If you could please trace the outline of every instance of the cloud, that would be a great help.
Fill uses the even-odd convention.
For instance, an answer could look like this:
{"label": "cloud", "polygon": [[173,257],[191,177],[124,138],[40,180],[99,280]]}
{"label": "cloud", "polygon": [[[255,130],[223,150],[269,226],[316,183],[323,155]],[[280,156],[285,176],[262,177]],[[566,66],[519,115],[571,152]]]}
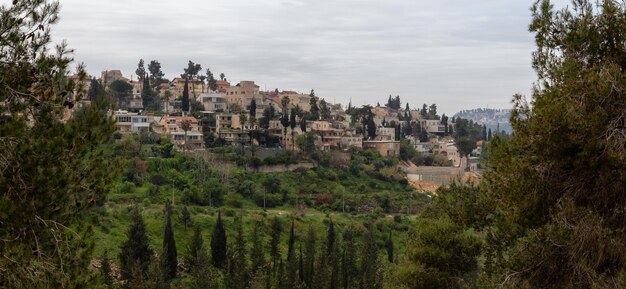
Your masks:
{"label": "cloud", "polygon": [[374,1],[366,0],[240,0],[218,1],[183,0],[174,3],[142,0],[130,1],[89,1],[67,0],[62,2],[61,21],[54,30],[55,40],[66,39],[77,52],[76,59],[86,63],[92,74],[108,69],[122,69],[127,76],[133,75],[138,58],[159,60],[168,78],[181,74],[189,59],[210,68],[216,76],[223,71],[231,81],[254,80],[263,88],[308,91],[313,87],[320,96],[346,104],[350,98],[357,104],[384,102],[389,94],[398,95],[413,106],[419,106],[423,103],[437,103],[441,110],[447,113],[474,107],[508,107],[512,93],[529,93],[534,76],[530,66],[530,54],[533,49],[532,35],[527,32],[532,1],[506,0],[441,0],[437,1],[399,0]]}

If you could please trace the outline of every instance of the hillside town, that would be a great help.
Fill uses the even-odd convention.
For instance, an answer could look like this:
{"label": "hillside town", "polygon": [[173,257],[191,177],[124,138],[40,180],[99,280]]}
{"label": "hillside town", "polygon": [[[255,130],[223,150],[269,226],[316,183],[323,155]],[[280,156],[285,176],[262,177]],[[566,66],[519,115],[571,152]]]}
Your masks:
{"label": "hillside town", "polygon": [[[312,90],[308,93],[285,90],[263,91],[254,81],[244,80],[232,85],[222,73],[219,79],[214,79],[208,70],[209,77],[197,75],[200,66],[191,62],[184,74],[169,81],[141,73],[137,76],[146,75],[138,80],[129,79],[118,70],[103,71],[100,78],[86,76],[80,86],[83,91],[81,104],[88,103],[99,94],[106,95],[111,103],[111,115],[115,118],[118,135],[137,133],[152,133],[168,138],[178,151],[192,151],[227,145],[246,147],[254,147],[258,150],[300,150],[304,147],[297,140],[309,133],[316,150],[331,151],[356,149],[377,151],[381,156],[399,156],[401,152],[401,141],[405,141],[423,156],[431,158],[424,165],[463,167],[473,171],[477,169],[484,142],[491,137],[491,130],[474,122],[438,114],[436,104],[411,107],[408,102],[401,108],[400,96],[390,97],[385,105],[354,107],[350,103],[345,107],[341,104],[328,102]],[[459,137],[470,143],[459,147]],[[70,78],[79,79],[77,74]]]}

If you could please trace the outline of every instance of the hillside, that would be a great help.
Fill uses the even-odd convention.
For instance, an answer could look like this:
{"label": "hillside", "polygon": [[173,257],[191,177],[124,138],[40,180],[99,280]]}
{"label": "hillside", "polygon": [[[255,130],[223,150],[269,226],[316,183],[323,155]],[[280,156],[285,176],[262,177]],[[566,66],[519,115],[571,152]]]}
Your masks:
{"label": "hillside", "polygon": [[482,125],[486,125],[487,128],[493,130],[491,131],[496,131],[498,127],[508,133],[512,133],[512,128],[509,122],[510,115],[510,111],[511,110],[507,109],[476,108],[478,109],[464,110],[459,112],[454,115],[455,118],[460,117],[466,119],[472,120]]}

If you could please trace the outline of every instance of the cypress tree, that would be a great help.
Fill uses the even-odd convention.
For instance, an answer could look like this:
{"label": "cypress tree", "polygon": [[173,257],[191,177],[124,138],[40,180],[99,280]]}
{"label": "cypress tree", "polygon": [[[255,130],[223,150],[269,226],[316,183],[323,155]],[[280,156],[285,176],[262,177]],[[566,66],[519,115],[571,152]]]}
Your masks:
{"label": "cypress tree", "polygon": [[168,273],[163,265],[165,261],[153,257],[150,262],[144,283],[145,288],[156,289],[167,289],[170,287],[168,281]]}
{"label": "cypress tree", "polygon": [[292,221],[291,226],[290,233],[288,241],[287,264],[287,269],[286,284],[287,288],[294,288],[296,284],[297,278],[297,262],[295,254],[295,236],[294,221]]}
{"label": "cypress tree", "polygon": [[257,106],[255,98],[254,98],[251,100],[249,113],[251,118],[256,118],[256,114]]}
{"label": "cypress tree", "polygon": [[177,265],[177,255],[175,239],[174,238],[171,220],[172,209],[171,202],[167,198],[165,205],[165,222],[162,253],[160,258],[163,264],[163,270],[165,274],[165,278],[169,280],[176,277]]}
{"label": "cypress tree", "polygon": [[105,251],[104,255],[100,262],[100,271],[103,277],[104,282],[108,289],[114,288],[113,287],[113,282],[114,280],[112,275],[111,274],[111,266],[110,261],[108,257],[107,251]]}
{"label": "cypress tree", "polygon": [[375,229],[371,224],[363,236],[363,250],[361,256],[361,288],[366,289],[382,289],[382,284],[381,265],[379,260],[378,247],[376,243]]}
{"label": "cypress tree", "polygon": [[342,286],[344,289],[353,288],[354,283],[354,279],[357,277],[358,271],[356,264],[356,245],[355,243],[353,229],[347,228],[343,234],[343,239],[342,268]]}
{"label": "cypress tree", "polygon": [[188,225],[191,225],[192,223],[191,215],[189,211],[187,206],[184,206],[183,211],[182,209],[181,215],[179,220],[184,226],[185,230],[187,229]]}
{"label": "cypress tree", "polygon": [[262,230],[259,229],[261,221],[256,221],[253,230],[252,239],[251,262],[252,262],[251,271],[254,274],[261,270],[265,265],[265,258],[264,247],[262,241]]}
{"label": "cypress tree", "polygon": [[217,288],[217,278],[213,268],[211,267],[209,258],[205,249],[200,227],[196,226],[194,230],[194,234],[191,241],[188,246],[186,258],[185,256],[191,278],[191,289],[196,289]]}
{"label": "cypress tree", "polygon": [[154,105],[154,100],[153,93],[150,86],[148,77],[147,76],[147,75],[143,77],[143,79],[141,96],[142,98],[142,102],[144,109],[152,108]]}
{"label": "cypress tree", "polygon": [[314,121],[315,121],[319,120],[320,116],[320,113],[319,108],[317,104],[317,100],[314,93],[314,90],[311,90],[310,97],[310,119]]}
{"label": "cypress tree", "polygon": [[307,237],[305,243],[305,250],[304,271],[303,273],[305,285],[309,288],[312,288],[315,269],[316,242],[317,236],[314,228],[311,224],[308,230]]}
{"label": "cypress tree", "polygon": [[300,129],[301,129],[303,133],[305,133],[307,129],[306,119],[303,117],[302,119],[301,117],[300,124]]}
{"label": "cypress tree", "polygon": [[217,220],[215,228],[214,228],[211,240],[211,253],[213,265],[217,268],[223,269],[226,261],[227,245],[227,238],[224,226],[221,217],[221,211],[219,211]]}
{"label": "cypress tree", "polygon": [[394,247],[391,230],[389,230],[389,235],[386,241],[385,245],[387,253],[387,258],[389,263],[393,263],[394,261]]}
{"label": "cypress tree", "polygon": [[280,260],[281,256],[279,248],[280,240],[280,236],[282,232],[282,227],[280,219],[278,217],[274,217],[271,224],[270,245],[270,254],[272,258],[273,268],[276,269],[278,264],[276,263]]}
{"label": "cypress tree", "polygon": [[182,100],[182,108],[183,114],[188,113],[189,113],[190,109],[189,89],[188,84],[188,79],[189,78],[185,77],[184,88],[183,87]]}
{"label": "cypress tree", "polygon": [[129,280],[132,275],[133,266],[139,266],[134,270],[141,270],[141,272],[146,272],[152,256],[153,252],[149,245],[149,241],[146,232],[144,221],[140,214],[139,209],[135,207],[132,211],[132,223],[127,232],[127,240],[122,245],[120,255],[119,253],[121,278],[124,280]]}
{"label": "cypress tree", "polygon": [[245,242],[241,220],[239,217],[236,221],[237,233],[233,251],[230,258],[228,269],[230,279],[227,284],[229,284],[231,289],[247,288],[249,280],[249,275],[247,263],[247,256]]}

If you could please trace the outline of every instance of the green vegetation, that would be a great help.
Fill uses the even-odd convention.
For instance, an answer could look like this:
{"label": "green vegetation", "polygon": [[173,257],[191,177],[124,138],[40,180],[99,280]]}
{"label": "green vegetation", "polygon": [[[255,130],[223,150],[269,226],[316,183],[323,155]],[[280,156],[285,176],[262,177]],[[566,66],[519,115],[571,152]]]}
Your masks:
{"label": "green vegetation", "polygon": [[[286,152],[268,161],[240,153],[234,148],[216,148],[197,154],[174,152],[170,143],[149,133],[127,136],[113,135],[113,122],[107,117],[104,91],[99,85],[91,105],[76,110],[71,118],[63,115],[82,96],[71,91],[83,91],[65,76],[70,60],[63,45],[55,56],[44,52],[50,38],[48,27],[56,18],[59,3],[34,0],[0,6],[0,62],[1,95],[0,157],[0,288],[408,288],[626,288],[626,210],[626,151],[624,145],[626,72],[626,12],[623,5],[607,0],[595,5],[586,0],[574,0],[572,10],[554,11],[548,0],[535,3],[530,30],[536,34],[537,49],[532,60],[539,77],[531,105],[515,95],[511,121],[515,131],[508,139],[496,134],[491,142],[483,181],[479,185],[455,184],[440,188],[435,196],[412,197],[415,192],[398,169],[398,159],[382,157],[372,151],[352,151],[344,158],[315,150],[306,135],[299,140],[302,153]],[[460,152],[467,155],[473,140],[488,135],[487,128],[458,121],[453,132],[463,141]],[[371,130],[371,109],[349,108],[364,130]],[[268,164],[310,164],[299,169],[264,172]],[[412,160],[419,156],[402,142],[401,159]],[[423,106],[421,113],[437,119],[436,105]],[[328,116],[323,101],[320,105],[310,120]],[[190,61],[186,74],[192,79],[201,68]],[[296,125],[283,113],[283,126]],[[101,264],[99,270],[85,270],[90,263]],[[403,128],[409,135],[423,132],[412,128]],[[388,104],[400,108],[399,96]],[[151,78],[159,78],[150,62]],[[79,66],[78,73],[85,77],[84,67]],[[137,72],[146,76],[141,64]]]}

